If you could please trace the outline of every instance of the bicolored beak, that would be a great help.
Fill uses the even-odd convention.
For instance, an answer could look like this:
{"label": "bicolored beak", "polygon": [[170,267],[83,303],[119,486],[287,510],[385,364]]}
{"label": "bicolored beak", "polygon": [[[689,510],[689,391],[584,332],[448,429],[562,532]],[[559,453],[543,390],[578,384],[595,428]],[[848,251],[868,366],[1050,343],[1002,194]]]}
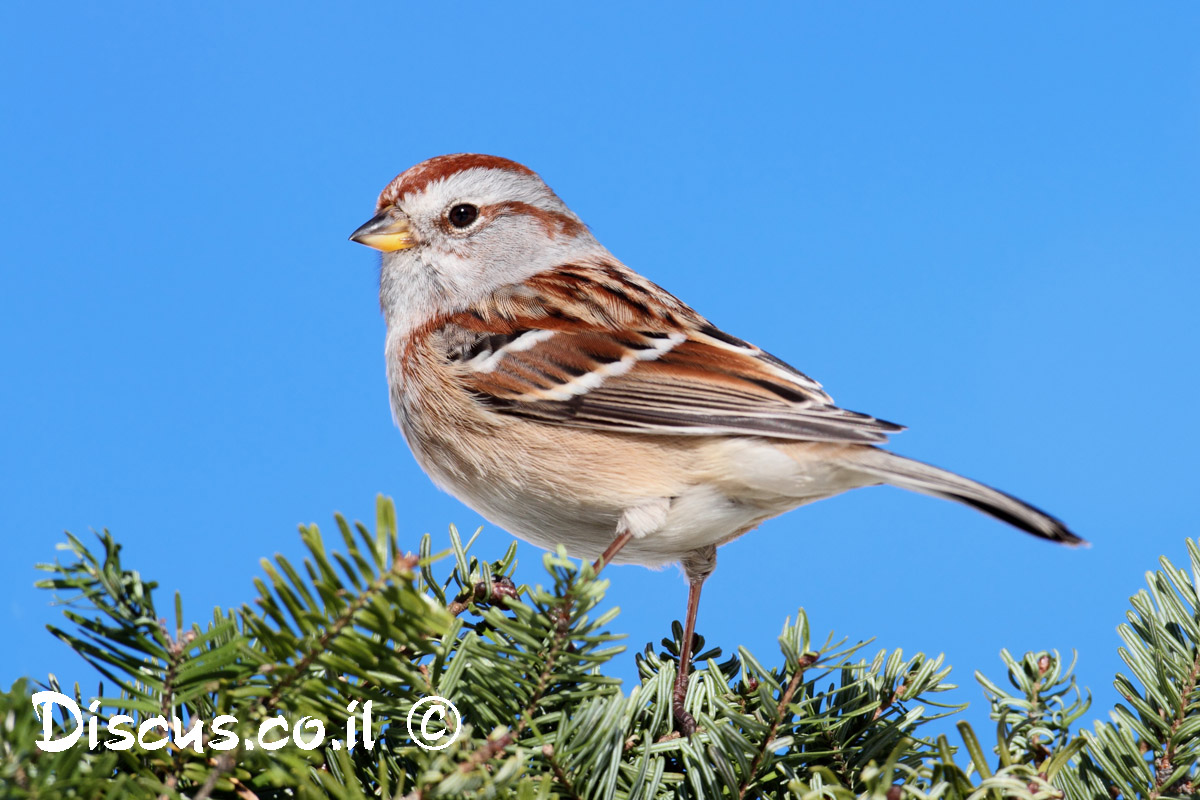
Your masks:
{"label": "bicolored beak", "polygon": [[417,242],[411,229],[408,217],[395,206],[389,206],[356,230],[349,236],[350,240],[383,252],[392,252],[413,247]]}

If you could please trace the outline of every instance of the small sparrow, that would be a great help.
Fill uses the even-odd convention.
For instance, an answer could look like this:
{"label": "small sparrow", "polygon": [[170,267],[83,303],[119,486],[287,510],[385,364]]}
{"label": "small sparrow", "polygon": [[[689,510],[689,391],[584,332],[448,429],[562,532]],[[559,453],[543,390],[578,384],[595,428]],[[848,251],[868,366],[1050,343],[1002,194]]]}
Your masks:
{"label": "small sparrow", "polygon": [[392,412],[419,464],[434,482],[498,525],[545,549],[562,543],[573,556],[652,566],[680,562],[689,583],[685,630],[673,701],[676,722],[688,734],[696,723],[683,709],[700,588],[715,566],[717,548],[789,509],[860,487],[885,484],[962,502],[1043,539],[1068,544],[1083,543],[1061,521],[1003,492],[945,470],[899,456],[877,446],[902,426],[838,407],[815,380],[750,343],[721,330],[676,297],[620,263],[533,171],[513,161],[489,155],[457,154],[428,159],[397,176],[379,195],[376,215],[349,238],[381,252],[380,299],[387,325],[386,362]]}

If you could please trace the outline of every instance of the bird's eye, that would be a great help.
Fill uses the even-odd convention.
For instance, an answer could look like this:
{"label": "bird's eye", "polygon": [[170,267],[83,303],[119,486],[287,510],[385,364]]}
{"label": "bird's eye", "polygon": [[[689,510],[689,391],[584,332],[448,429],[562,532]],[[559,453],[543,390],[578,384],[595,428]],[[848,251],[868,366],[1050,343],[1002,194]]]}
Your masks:
{"label": "bird's eye", "polygon": [[448,218],[451,224],[457,228],[465,228],[472,224],[478,217],[478,208],[470,204],[458,204],[451,208],[448,214]]}

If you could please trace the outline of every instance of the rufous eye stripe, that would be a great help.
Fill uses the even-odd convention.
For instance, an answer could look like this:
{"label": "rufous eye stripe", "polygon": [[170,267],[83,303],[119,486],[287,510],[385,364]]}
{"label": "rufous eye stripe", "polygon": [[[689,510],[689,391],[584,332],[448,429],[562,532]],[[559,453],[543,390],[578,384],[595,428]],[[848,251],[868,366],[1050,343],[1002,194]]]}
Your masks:
{"label": "rufous eye stripe", "polygon": [[530,217],[537,221],[544,229],[550,238],[554,239],[560,236],[575,236],[587,230],[585,225],[580,220],[569,214],[545,209],[525,202],[511,201],[484,207],[481,211],[486,215],[522,215]]}

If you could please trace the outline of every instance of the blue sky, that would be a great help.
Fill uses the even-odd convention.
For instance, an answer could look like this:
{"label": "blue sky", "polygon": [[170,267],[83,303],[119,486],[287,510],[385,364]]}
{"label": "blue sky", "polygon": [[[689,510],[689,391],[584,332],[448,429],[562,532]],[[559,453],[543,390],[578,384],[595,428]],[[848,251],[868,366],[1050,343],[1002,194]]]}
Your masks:
{"label": "blue sky", "polygon": [[[161,582],[163,608],[178,588],[192,620],[251,599],[261,556],[300,554],[297,523],[331,524],[334,510],[370,521],[376,492],[396,497],[406,542],[484,522],[424,478],[391,422],[386,396],[375,254],[345,240],[370,215],[377,192],[398,172],[432,155],[468,150],[505,155],[535,168],[615,254],[733,333],[758,343],[821,381],[841,405],[909,425],[894,449],[997,485],[1060,516],[1095,545],[1084,552],[1051,547],[959,506],[890,489],[863,490],[790,513],[723,549],[702,601],[699,631],[729,652],[741,643],[768,659],[784,618],[805,606],[815,631],[946,655],[978,722],[985,710],[972,671],[1001,676],[999,648],[1080,650],[1079,677],[1109,706],[1126,601],[1163,553],[1182,562],[1184,536],[1196,536],[1198,345],[1195,298],[1200,288],[1200,5],[1000,3],[696,5],[603,4],[592,9],[500,4],[355,7],[294,4],[5,5],[0,11],[1,333],[5,364],[0,451],[0,616],[7,646],[0,655],[0,686],[22,675],[95,682],[85,665],[43,630],[59,613],[32,584],[64,531],[110,528],[130,563]],[[631,679],[634,651],[666,634],[686,601],[679,571],[612,568],[610,598],[630,647],[616,671]],[[518,579],[541,581],[540,551],[522,544]],[[480,552],[496,558],[511,537],[488,524]]]}

